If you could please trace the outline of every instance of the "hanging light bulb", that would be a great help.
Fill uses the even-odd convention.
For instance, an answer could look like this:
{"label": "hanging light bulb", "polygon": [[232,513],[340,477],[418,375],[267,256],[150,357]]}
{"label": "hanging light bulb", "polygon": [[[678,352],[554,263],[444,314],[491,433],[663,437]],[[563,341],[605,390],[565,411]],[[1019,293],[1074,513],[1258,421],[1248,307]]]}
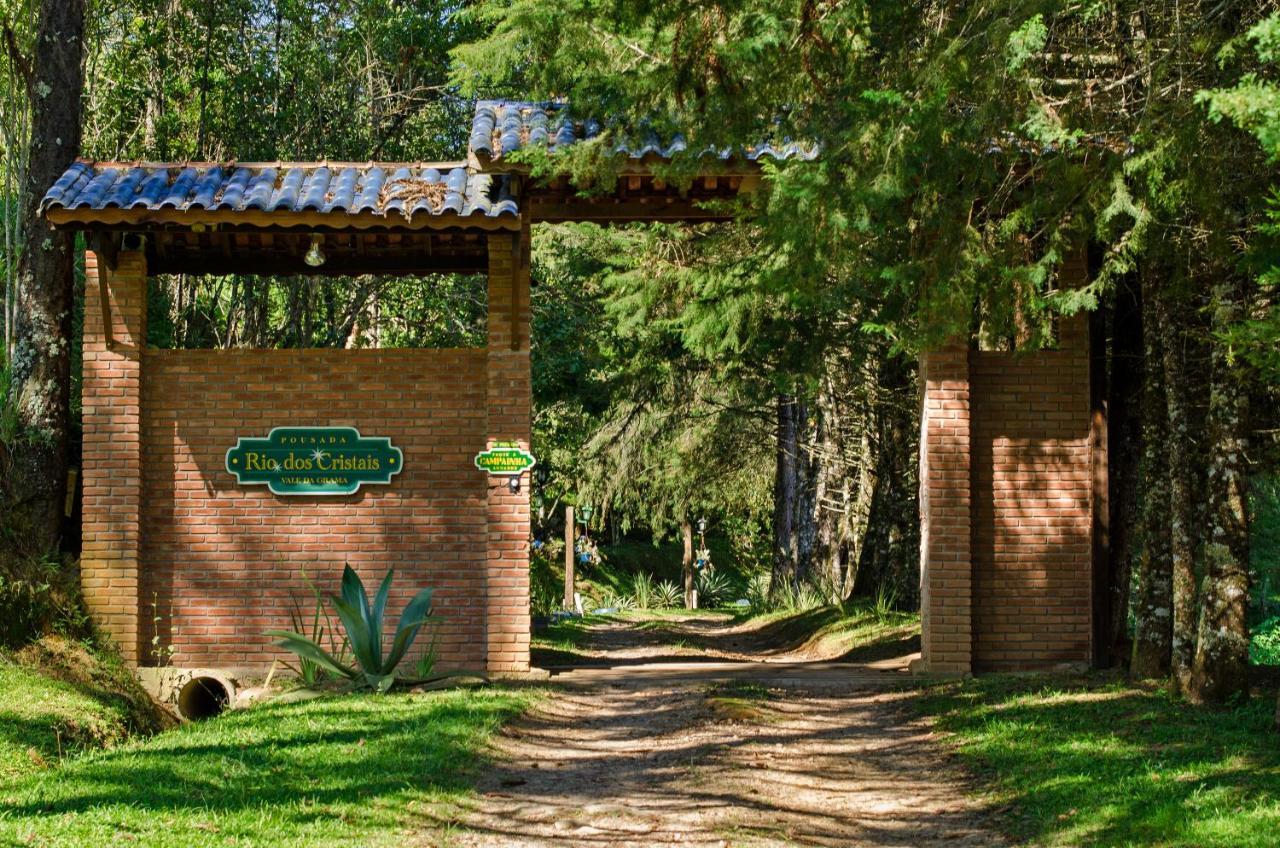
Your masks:
{"label": "hanging light bulb", "polygon": [[322,237],[318,234],[313,234],[311,238],[311,244],[304,258],[305,263],[312,267],[319,267],[324,263],[326,258],[320,247]]}

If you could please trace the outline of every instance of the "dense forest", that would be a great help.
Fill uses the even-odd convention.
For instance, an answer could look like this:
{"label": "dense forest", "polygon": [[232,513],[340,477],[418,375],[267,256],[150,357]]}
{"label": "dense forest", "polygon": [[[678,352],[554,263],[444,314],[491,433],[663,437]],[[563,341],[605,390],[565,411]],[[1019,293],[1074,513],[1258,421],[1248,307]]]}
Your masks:
{"label": "dense forest", "polygon": [[[1273,609],[1280,544],[1274,524],[1250,527],[1254,511],[1275,518],[1280,468],[1280,211],[1275,157],[1280,156],[1280,14],[1272,3],[1044,2],[694,2],[493,0],[472,5],[411,0],[2,0],[4,353],[0,383],[0,490],[6,581],[74,552],[77,530],[63,519],[68,473],[77,461],[77,246],[33,214],[41,195],[75,155],[118,161],[461,160],[475,98],[566,99],[576,114],[600,117],[613,134],[683,135],[691,152],[754,140],[814,144],[820,156],[767,163],[763,190],[741,199],[735,224],[540,227],[533,237],[535,450],[550,470],[538,515],[552,523],[560,503],[593,504],[599,532],[673,538],[705,519],[772,578],[774,592],[804,584],[833,599],[885,591],[907,608],[918,602],[918,356],[957,336],[995,350],[1051,347],[1057,318],[1088,310],[1098,343],[1109,420],[1111,656],[1142,677],[1168,676],[1194,700],[1225,700],[1244,686],[1250,633]],[[160,347],[469,346],[483,339],[484,283],[477,278],[173,277],[152,280],[149,342]],[[555,165],[607,185],[614,167],[601,144],[583,144]],[[1084,246],[1090,275],[1082,289],[1061,286],[1063,260]],[[678,182],[690,169],[677,157],[664,176]],[[535,176],[551,166],[532,153]]]}

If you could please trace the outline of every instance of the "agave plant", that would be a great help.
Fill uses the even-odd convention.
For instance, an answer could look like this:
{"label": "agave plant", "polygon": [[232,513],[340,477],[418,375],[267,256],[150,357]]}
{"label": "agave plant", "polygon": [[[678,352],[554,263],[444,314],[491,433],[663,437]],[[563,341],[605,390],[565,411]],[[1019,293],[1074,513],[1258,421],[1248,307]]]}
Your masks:
{"label": "agave plant", "polygon": [[677,607],[681,605],[683,601],[683,590],[675,583],[671,581],[664,581],[657,585],[655,591],[655,601],[657,606],[664,609]]}
{"label": "agave plant", "polygon": [[372,604],[361,579],[351,567],[346,565],[341,584],[341,596],[329,597],[343,625],[355,664],[350,666],[320,646],[316,641],[299,633],[287,631],[270,631],[267,635],[278,638],[278,645],[315,664],[338,677],[350,681],[355,688],[370,688],[385,693],[396,682],[395,670],[406,654],[422,626],[431,614],[432,589],[423,589],[414,596],[402,613],[389,653],[384,656],[382,635],[387,603],[395,569],[389,569]]}
{"label": "agave plant", "polygon": [[699,573],[697,581],[699,600],[704,601],[709,606],[723,602],[731,591],[732,586],[726,574],[713,571],[704,571]]}

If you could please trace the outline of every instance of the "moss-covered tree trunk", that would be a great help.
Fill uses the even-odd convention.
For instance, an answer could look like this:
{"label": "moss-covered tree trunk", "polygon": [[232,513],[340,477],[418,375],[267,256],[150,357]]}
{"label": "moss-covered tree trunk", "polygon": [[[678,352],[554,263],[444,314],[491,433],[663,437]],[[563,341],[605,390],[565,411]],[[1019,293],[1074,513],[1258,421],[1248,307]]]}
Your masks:
{"label": "moss-covered tree trunk", "polygon": [[54,231],[37,212],[41,198],[77,155],[80,145],[84,0],[42,0],[28,88],[32,112],[32,130],[28,169],[22,185],[22,250],[18,272],[18,298],[10,400],[17,414],[17,436],[9,446],[4,478],[5,528],[11,537],[2,546],[11,554],[36,557],[58,548],[66,489],[70,415],[70,352],[74,283],[73,234]]}
{"label": "moss-covered tree trunk", "polygon": [[1168,290],[1155,297],[1155,312],[1161,337],[1161,362],[1151,364],[1163,369],[1167,415],[1167,439],[1169,486],[1169,541],[1172,601],[1171,675],[1177,690],[1185,692],[1189,684],[1196,641],[1197,615],[1197,584],[1195,570],[1196,546],[1194,536],[1196,501],[1192,452],[1196,439],[1191,420],[1189,393],[1190,380],[1186,362],[1185,311],[1189,306]]}
{"label": "moss-covered tree trunk", "polygon": [[1144,286],[1144,358],[1146,362],[1142,403],[1143,453],[1140,468],[1140,485],[1143,495],[1140,519],[1140,552],[1135,562],[1133,610],[1135,622],[1130,672],[1138,679],[1165,677],[1170,669],[1172,633],[1172,588],[1169,552],[1169,482],[1167,458],[1167,417],[1163,369],[1159,367],[1161,351],[1152,308],[1153,294],[1150,287]]}
{"label": "moss-covered tree trunk", "polygon": [[1232,358],[1222,335],[1239,323],[1244,313],[1245,286],[1241,280],[1229,277],[1214,287],[1212,309],[1213,348],[1209,409],[1210,452],[1209,491],[1212,512],[1210,536],[1205,549],[1205,572],[1200,594],[1200,612],[1195,653],[1187,693],[1196,702],[1220,702],[1247,689],[1248,635],[1247,631],[1249,528],[1247,458],[1248,399],[1247,368]]}

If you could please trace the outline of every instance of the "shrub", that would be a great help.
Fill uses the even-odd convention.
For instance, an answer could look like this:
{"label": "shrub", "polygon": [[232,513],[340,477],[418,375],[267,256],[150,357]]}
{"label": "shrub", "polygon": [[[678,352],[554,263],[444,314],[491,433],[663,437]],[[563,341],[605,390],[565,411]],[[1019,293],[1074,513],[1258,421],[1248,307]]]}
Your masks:
{"label": "shrub", "polygon": [[1249,650],[1251,662],[1256,665],[1280,665],[1280,615],[1268,619],[1256,627],[1252,633]]}
{"label": "shrub", "polygon": [[19,648],[45,635],[55,634],[72,638],[82,638],[90,635],[92,629],[79,592],[77,570],[52,557],[33,561],[12,563],[0,570],[0,647]]}
{"label": "shrub", "polygon": [[675,583],[671,581],[665,581],[657,585],[655,592],[655,602],[659,608],[667,609],[682,606],[683,602],[683,590]]}
{"label": "shrub", "polygon": [[728,600],[728,596],[732,590],[732,586],[727,576],[722,573],[711,571],[702,571],[698,576],[697,584],[700,604],[705,602],[707,606],[723,603]]}
{"label": "shrub", "polygon": [[651,609],[655,604],[655,590],[653,577],[645,572],[641,572],[634,575],[632,582],[632,596],[637,608],[643,610]]}
{"label": "shrub", "polygon": [[563,597],[563,577],[554,564],[558,556],[563,555],[563,544],[546,543],[532,547],[530,558],[530,596],[531,612],[535,615],[549,616],[553,612],[561,608]]}
{"label": "shrub", "polygon": [[430,615],[432,589],[423,589],[412,598],[403,611],[389,654],[383,656],[382,643],[386,606],[395,569],[388,570],[372,605],[360,576],[347,564],[341,586],[342,597],[330,596],[330,600],[346,632],[347,641],[357,666],[349,665],[323,648],[315,641],[299,633],[286,631],[270,631],[267,635],[279,638],[278,646],[316,663],[326,671],[350,682],[354,688],[371,688],[382,693],[389,690],[396,680],[394,672]]}
{"label": "shrub", "polygon": [[597,604],[592,607],[596,609],[612,609],[620,611],[628,611],[636,609],[636,603],[634,599],[628,595],[615,593],[609,593]]}

